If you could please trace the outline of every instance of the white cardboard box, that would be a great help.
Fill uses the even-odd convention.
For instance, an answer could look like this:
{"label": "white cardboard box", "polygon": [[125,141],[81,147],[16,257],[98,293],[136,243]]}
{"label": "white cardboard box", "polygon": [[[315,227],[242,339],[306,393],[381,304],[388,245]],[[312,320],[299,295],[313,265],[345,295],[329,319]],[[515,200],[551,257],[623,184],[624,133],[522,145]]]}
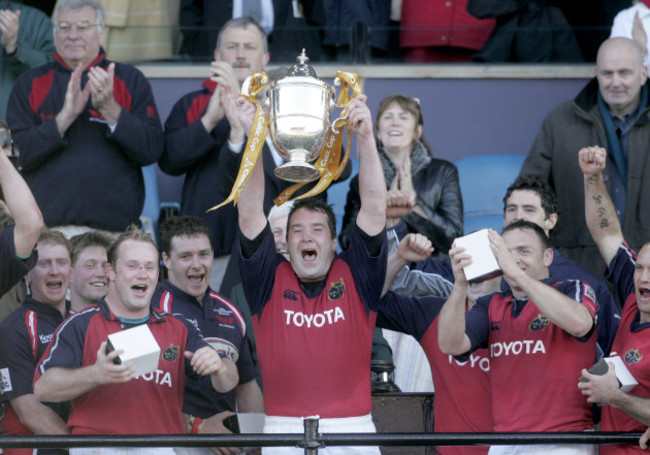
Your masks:
{"label": "white cardboard box", "polygon": [[490,247],[487,229],[483,229],[455,239],[456,246],[464,248],[466,253],[472,256],[472,263],[464,268],[466,279],[471,283],[480,282],[503,274]]}
{"label": "white cardboard box", "polygon": [[619,381],[620,385],[620,389],[624,392],[629,392],[638,385],[638,382],[633,376],[626,366],[623,360],[620,356],[616,355],[616,356],[607,357],[603,359],[614,364],[616,375]]}
{"label": "white cardboard box", "polygon": [[140,376],[157,369],[160,356],[160,348],[149,328],[147,324],[143,324],[138,326],[108,335],[107,351],[120,350],[124,351],[118,358],[120,363],[131,362],[135,368],[135,375]]}

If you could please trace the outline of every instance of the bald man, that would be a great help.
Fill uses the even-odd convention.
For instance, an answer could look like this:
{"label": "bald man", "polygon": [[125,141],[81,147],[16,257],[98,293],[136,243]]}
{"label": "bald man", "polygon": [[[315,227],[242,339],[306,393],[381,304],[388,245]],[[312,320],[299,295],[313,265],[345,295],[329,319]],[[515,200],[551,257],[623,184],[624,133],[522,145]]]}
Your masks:
{"label": "bald man", "polygon": [[583,177],[577,158],[579,149],[589,146],[601,146],[607,150],[607,162],[605,180],[619,218],[622,222],[624,236],[633,248],[638,249],[650,236],[650,184],[650,160],[646,159],[650,136],[649,94],[646,69],[643,63],[643,51],[635,42],[627,38],[611,38],[602,44],[598,53],[595,75],[575,98],[560,105],[548,114],[521,170],[522,175],[537,175],[550,184],[557,194],[560,218],[551,238],[555,247],[564,255],[579,262],[597,276],[602,276],[605,266],[585,224]]}

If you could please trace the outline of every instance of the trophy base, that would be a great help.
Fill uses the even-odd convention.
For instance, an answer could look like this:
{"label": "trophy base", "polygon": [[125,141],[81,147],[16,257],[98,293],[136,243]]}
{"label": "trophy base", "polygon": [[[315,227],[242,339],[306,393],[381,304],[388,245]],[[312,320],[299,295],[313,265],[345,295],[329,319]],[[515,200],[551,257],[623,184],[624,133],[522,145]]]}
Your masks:
{"label": "trophy base", "polygon": [[320,172],[317,168],[306,162],[292,162],[290,161],[278,167],[274,170],[274,174],[280,179],[291,182],[302,183],[312,182],[320,177]]}

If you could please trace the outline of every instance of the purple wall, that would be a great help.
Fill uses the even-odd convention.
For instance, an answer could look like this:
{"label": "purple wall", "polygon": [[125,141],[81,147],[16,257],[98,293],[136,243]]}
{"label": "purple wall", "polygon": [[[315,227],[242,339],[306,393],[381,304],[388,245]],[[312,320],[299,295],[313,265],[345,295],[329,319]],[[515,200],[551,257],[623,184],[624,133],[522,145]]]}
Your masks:
{"label": "purple wall", "polygon": [[[437,157],[453,161],[464,157],[482,154],[526,154],[546,113],[560,103],[575,96],[587,81],[583,79],[365,79],[363,92],[369,95],[369,107],[374,114],[381,98],[389,94],[398,93],[419,98],[423,112],[426,138]],[[151,82],[159,111],[164,122],[176,101],[183,95],[200,87],[201,79],[152,79]],[[167,176],[159,171],[160,201],[179,201],[183,178]]]}

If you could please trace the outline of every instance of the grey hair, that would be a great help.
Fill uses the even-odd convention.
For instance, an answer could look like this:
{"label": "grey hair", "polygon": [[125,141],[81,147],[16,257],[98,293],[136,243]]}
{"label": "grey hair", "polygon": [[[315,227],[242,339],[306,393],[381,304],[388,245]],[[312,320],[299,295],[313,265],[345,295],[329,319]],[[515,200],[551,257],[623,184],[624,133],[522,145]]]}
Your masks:
{"label": "grey hair", "polygon": [[228,28],[246,28],[251,25],[259,31],[263,52],[268,52],[268,43],[267,36],[265,31],[259,24],[256,20],[248,16],[231,19],[224,24],[220,30],[217,38],[216,49],[220,51],[223,40],[223,36],[225,32]]}
{"label": "grey hair", "polygon": [[103,28],[105,24],[105,13],[104,9],[98,0],[61,0],[57,6],[53,16],[53,22],[55,26],[58,24],[59,15],[60,11],[65,10],[79,9],[88,6],[92,7],[95,11],[96,15],[96,24],[101,28]]}

